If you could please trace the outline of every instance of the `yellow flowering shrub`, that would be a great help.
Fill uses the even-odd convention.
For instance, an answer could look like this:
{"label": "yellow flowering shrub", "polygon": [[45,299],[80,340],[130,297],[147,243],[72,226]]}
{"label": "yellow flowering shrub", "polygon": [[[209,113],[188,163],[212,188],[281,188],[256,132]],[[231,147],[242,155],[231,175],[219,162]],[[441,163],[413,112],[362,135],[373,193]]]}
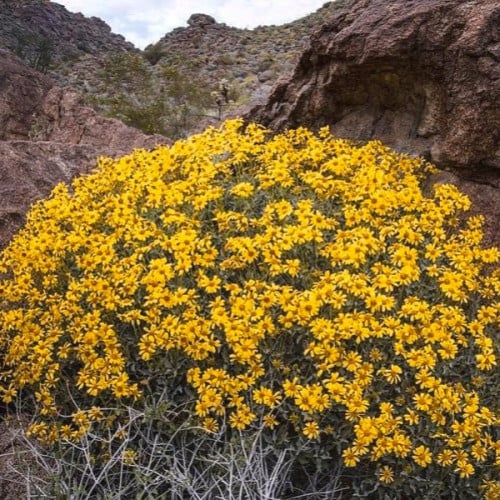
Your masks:
{"label": "yellow flowering shrub", "polygon": [[400,155],[377,142],[360,145],[332,138],[325,128],[316,135],[302,128],[274,136],[260,126],[235,120],[197,136],[151,151],[140,150],[117,160],[101,159],[94,174],[75,180],[71,187],[58,185],[48,200],[37,203],[29,213],[26,225],[0,257],[0,351],[4,359],[1,378],[3,401],[9,403],[21,393],[33,395],[37,419],[29,431],[44,442],[81,437],[93,423],[117,424],[105,409],[122,405],[135,406],[159,396],[188,405],[190,418],[210,432],[267,427],[270,434],[313,441],[354,469],[372,490],[384,491],[425,480],[435,488],[452,487],[494,498],[500,464],[498,351],[499,347],[500,281],[498,248],[482,248],[481,217],[463,218],[470,200],[451,185],[425,186],[431,165]]}

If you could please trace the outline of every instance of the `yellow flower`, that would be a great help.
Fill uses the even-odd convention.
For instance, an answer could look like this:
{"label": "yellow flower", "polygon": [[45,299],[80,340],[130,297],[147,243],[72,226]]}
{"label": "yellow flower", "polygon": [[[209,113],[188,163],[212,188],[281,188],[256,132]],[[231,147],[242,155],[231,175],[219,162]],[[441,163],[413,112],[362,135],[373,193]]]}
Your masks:
{"label": "yellow flower", "polygon": [[492,369],[497,364],[495,354],[491,351],[487,349],[485,352],[476,355],[477,366],[480,370],[487,371]]}
{"label": "yellow flower", "polygon": [[390,447],[396,456],[401,457],[405,457],[409,454],[411,447],[411,440],[407,435],[402,432],[395,432],[390,441]]}
{"label": "yellow flower", "polygon": [[369,444],[373,441],[378,437],[379,433],[376,422],[371,418],[364,417],[360,419],[359,423],[356,424],[354,428],[356,436],[357,442],[365,444]]}
{"label": "yellow flower", "polygon": [[200,416],[206,416],[208,412],[213,411],[219,411],[222,407],[222,396],[219,391],[212,387],[208,387],[201,390],[199,394],[199,398],[196,404],[196,413]]}
{"label": "yellow flower", "polygon": [[231,193],[237,196],[244,198],[251,196],[254,191],[254,186],[251,184],[247,182],[242,182],[237,184],[230,189]]}
{"label": "yellow flower", "polygon": [[304,426],[302,431],[305,436],[309,439],[317,439],[320,435],[319,425],[316,422],[312,421],[311,422],[307,422]]}
{"label": "yellow flower", "polygon": [[281,394],[278,392],[274,392],[270,389],[265,387],[261,387],[253,392],[253,397],[254,401],[260,404],[263,404],[271,408],[275,407],[281,399]]}
{"label": "yellow flower", "polygon": [[400,366],[393,364],[389,368],[382,370],[383,375],[386,380],[391,384],[393,384],[397,383],[401,381],[401,375],[403,371]]}
{"label": "yellow flower", "polygon": [[429,449],[425,446],[421,445],[414,450],[412,456],[414,461],[419,465],[423,467],[427,467],[432,461],[432,455]]}
{"label": "yellow flower", "polygon": [[218,424],[217,420],[212,417],[207,417],[202,420],[202,426],[207,432],[214,433],[218,432],[219,428],[219,424]]}
{"label": "yellow flower", "polygon": [[368,408],[369,404],[368,400],[356,395],[345,400],[345,404],[347,408],[346,415],[346,420],[351,421],[357,420],[360,416],[364,414]]}
{"label": "yellow flower", "polygon": [[263,418],[263,424],[264,426],[272,429],[273,428],[277,426],[279,422],[278,421],[274,415],[270,414],[266,414]]}
{"label": "yellow flower", "polygon": [[137,457],[137,451],[135,450],[129,449],[125,449],[122,453],[122,458],[125,464],[129,465],[133,464]]}
{"label": "yellow flower", "polygon": [[352,448],[348,448],[343,451],[342,455],[343,459],[343,463],[348,467],[352,467],[356,466],[360,459],[359,455]]}
{"label": "yellow flower", "polygon": [[454,461],[454,455],[453,451],[449,449],[445,449],[439,453],[436,460],[439,465],[443,466],[447,466],[451,465]]}
{"label": "yellow flower", "polygon": [[248,427],[255,419],[255,415],[248,406],[242,404],[230,415],[229,419],[229,423],[231,427],[238,430],[242,430]]}
{"label": "yellow flower", "polygon": [[430,410],[431,406],[433,403],[433,397],[426,393],[417,393],[413,398],[415,405],[417,409],[422,411],[426,411]]}
{"label": "yellow flower", "polygon": [[305,386],[300,389],[295,397],[295,403],[303,412],[310,413],[316,411],[323,411],[328,407],[329,403],[328,396],[324,392],[320,385],[311,385],[309,386]]}
{"label": "yellow flower", "polygon": [[360,354],[356,352],[352,351],[349,351],[345,357],[343,362],[343,366],[349,371],[354,372],[361,366],[362,359]]}
{"label": "yellow flower", "polygon": [[483,493],[485,500],[497,500],[500,496],[500,481],[490,480],[492,481],[484,481],[480,488]]}
{"label": "yellow flower", "polygon": [[15,387],[10,386],[10,387],[6,389],[0,388],[3,393],[2,399],[4,403],[10,403],[13,401],[17,394],[17,389],[13,388]]}
{"label": "yellow flower", "polygon": [[384,466],[379,470],[378,475],[380,481],[386,484],[391,484],[394,480],[394,470],[389,466]]}
{"label": "yellow flower", "polygon": [[457,462],[455,471],[458,472],[460,477],[463,478],[467,478],[474,474],[475,470],[474,466],[469,462],[464,460],[464,461],[461,460]]}
{"label": "yellow flower", "polygon": [[471,454],[476,461],[480,462],[484,462],[487,456],[488,452],[488,450],[486,446],[479,442],[477,442],[472,445],[471,450]]}

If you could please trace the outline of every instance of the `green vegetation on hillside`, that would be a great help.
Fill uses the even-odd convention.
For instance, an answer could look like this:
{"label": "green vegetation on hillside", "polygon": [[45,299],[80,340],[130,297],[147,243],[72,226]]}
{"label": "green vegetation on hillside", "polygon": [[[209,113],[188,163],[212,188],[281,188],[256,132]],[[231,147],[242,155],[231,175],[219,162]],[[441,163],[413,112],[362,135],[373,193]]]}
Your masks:
{"label": "green vegetation on hillside", "polygon": [[221,110],[237,95],[234,88],[227,83],[225,93],[221,89],[221,82],[205,82],[192,79],[191,74],[188,70],[189,64],[185,63],[183,71],[179,69],[179,65],[171,66],[160,64],[153,68],[139,53],[119,52],[108,56],[100,72],[100,86],[86,101],[109,116],[114,117],[149,134],[161,134],[174,139],[185,137],[201,119],[211,118],[216,123],[223,117]]}

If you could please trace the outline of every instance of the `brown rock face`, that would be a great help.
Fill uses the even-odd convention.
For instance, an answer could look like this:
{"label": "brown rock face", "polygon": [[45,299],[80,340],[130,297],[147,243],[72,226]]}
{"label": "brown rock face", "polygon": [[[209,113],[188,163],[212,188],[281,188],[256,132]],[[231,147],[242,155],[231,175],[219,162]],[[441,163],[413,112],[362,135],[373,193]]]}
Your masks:
{"label": "brown rock face", "polygon": [[47,196],[56,184],[63,181],[68,182],[76,176],[89,171],[94,167],[98,156],[119,156],[130,152],[135,148],[149,148],[160,143],[164,143],[168,140],[161,136],[148,136],[116,120],[103,118],[92,110],[81,105],[80,99],[76,94],[64,92],[48,78],[29,68],[9,52],[0,50],[0,248],[4,246],[24,221],[24,215],[34,201]]}
{"label": "brown rock face", "polygon": [[277,86],[266,106],[255,110],[251,116],[274,128],[292,127],[303,124],[314,127],[330,125],[335,134],[360,139],[380,138],[393,147],[412,153],[427,154],[438,166],[470,169],[471,165],[500,168],[500,5],[497,0],[419,0],[354,0],[337,11],[332,20],[313,36],[310,47],[303,54],[292,79]]}
{"label": "brown rock face", "polygon": [[[315,128],[329,125],[334,135],[362,140],[379,139],[399,151],[426,157],[441,168],[455,171],[465,182],[480,181],[496,188],[496,197],[489,205],[500,204],[500,5],[499,0],[352,0],[343,4],[323,27],[313,35],[309,48],[304,52],[291,78],[276,85],[267,104],[251,111],[248,118],[278,130],[303,125]],[[493,239],[500,245],[500,221],[497,213],[489,216],[495,218]],[[477,190],[470,188],[472,198]]]}
{"label": "brown rock face", "polygon": [[7,51],[0,49],[0,140],[15,139],[20,139],[28,137],[32,123],[33,115],[42,100],[53,84],[47,77],[21,64],[19,60]]}

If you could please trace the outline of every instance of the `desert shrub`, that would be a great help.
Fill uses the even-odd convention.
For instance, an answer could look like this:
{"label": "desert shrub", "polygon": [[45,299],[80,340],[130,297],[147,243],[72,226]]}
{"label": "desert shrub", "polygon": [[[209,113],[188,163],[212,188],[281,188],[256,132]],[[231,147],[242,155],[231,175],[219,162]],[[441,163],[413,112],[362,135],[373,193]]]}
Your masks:
{"label": "desert shrub", "polygon": [[54,53],[54,49],[52,41],[44,35],[29,32],[15,31],[16,42],[15,53],[29,65],[39,72],[46,73],[51,65]]}
{"label": "desert shrub", "polygon": [[398,154],[376,141],[360,145],[332,138],[325,128],[316,135],[302,128],[274,136],[260,126],[236,120],[169,146],[132,154],[116,160],[101,159],[95,173],[56,187],[49,199],[34,205],[24,228],[1,255],[0,350],[3,354],[2,389],[4,403],[31,404],[36,419],[28,432],[46,444],[73,443],[126,429],[132,415],[151,407],[182,408],[182,413],[161,412],[154,435],[165,443],[180,424],[218,435],[218,445],[224,448],[234,435],[263,436],[264,446],[295,451],[292,476],[306,486],[315,473],[321,476],[302,491],[327,488],[328,472],[342,463],[344,486],[349,487],[348,498],[495,498],[500,459],[498,358],[500,273],[494,266],[500,256],[497,248],[482,249],[481,217],[463,217],[471,202],[452,185],[426,186],[430,164]]}
{"label": "desert shrub", "polygon": [[99,76],[102,78],[104,85],[109,86],[123,85],[128,86],[133,89],[135,87],[145,83],[150,83],[152,76],[150,66],[144,58],[139,54],[124,51],[111,53],[103,61],[102,67],[99,71]]}
{"label": "desert shrub", "polygon": [[235,64],[235,60],[233,54],[227,53],[223,53],[219,55],[218,55],[216,59],[216,63],[224,66],[231,65]]}
{"label": "desert shrub", "polygon": [[184,70],[172,65],[162,65],[160,69],[160,78],[165,90],[165,94],[170,107],[170,112],[167,116],[168,126],[165,131],[169,137],[184,137],[188,131],[192,128],[199,122],[200,118],[208,114],[214,117],[216,105],[211,95],[212,85],[202,80],[193,79],[191,75]]}
{"label": "desert shrub", "polygon": [[164,55],[164,51],[160,43],[158,41],[157,43],[148,45],[144,50],[143,54],[145,59],[153,66],[157,64]]}
{"label": "desert shrub", "polygon": [[163,133],[165,126],[165,118],[168,112],[164,97],[159,91],[155,90],[155,80],[150,66],[141,55],[125,52],[119,52],[108,55],[99,71],[102,88],[97,89],[97,93],[88,96],[87,103],[107,115],[119,119],[128,125],[135,127],[148,134]]}
{"label": "desert shrub", "polygon": [[264,54],[259,57],[257,64],[257,70],[258,72],[262,72],[271,69],[273,65],[274,61],[272,55],[268,54]]}

